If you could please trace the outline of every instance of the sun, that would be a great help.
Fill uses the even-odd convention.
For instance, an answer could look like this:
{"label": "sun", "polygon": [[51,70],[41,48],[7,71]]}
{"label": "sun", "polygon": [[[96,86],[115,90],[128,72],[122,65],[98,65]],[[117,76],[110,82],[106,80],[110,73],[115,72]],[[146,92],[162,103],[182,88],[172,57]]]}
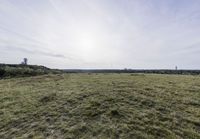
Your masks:
{"label": "sun", "polygon": [[83,57],[84,58],[89,59],[91,58],[95,55],[97,48],[98,45],[97,42],[96,38],[91,34],[85,33],[81,35],[79,39],[79,49],[81,53],[81,54]]}
{"label": "sun", "polygon": [[93,50],[95,46],[94,38],[93,38],[90,36],[82,36],[80,39],[80,45],[85,52],[89,52]]}

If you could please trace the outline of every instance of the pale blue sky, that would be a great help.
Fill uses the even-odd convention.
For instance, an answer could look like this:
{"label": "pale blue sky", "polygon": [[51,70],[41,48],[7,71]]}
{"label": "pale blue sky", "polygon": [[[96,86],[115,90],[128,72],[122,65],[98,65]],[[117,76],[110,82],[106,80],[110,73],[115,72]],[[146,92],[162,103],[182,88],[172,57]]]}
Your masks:
{"label": "pale blue sky", "polygon": [[44,65],[53,68],[166,68],[173,69],[176,65],[180,68],[185,69],[200,69],[200,0],[0,0],[0,63],[19,63],[25,56],[29,59],[30,64]]}

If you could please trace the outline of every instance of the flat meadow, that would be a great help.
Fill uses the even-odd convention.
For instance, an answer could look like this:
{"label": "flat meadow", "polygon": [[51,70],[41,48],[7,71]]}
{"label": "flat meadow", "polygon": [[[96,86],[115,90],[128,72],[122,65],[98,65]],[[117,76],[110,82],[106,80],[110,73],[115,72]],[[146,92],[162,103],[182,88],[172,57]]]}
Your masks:
{"label": "flat meadow", "polygon": [[200,76],[184,75],[148,74],[139,74],[123,73],[119,74],[113,73],[73,73],[69,74],[59,74],[55,75],[51,74],[32,77],[27,77],[4,79],[0,80],[0,139],[12,139],[10,138],[23,139],[29,138],[38,139],[42,138],[57,139],[133,139],[200,139]]}

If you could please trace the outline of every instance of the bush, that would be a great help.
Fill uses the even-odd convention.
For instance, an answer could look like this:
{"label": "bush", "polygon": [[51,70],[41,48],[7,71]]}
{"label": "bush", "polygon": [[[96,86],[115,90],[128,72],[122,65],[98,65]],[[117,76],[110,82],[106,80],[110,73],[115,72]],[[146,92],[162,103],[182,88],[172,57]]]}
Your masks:
{"label": "bush", "polygon": [[5,70],[4,69],[0,69],[0,77],[3,77],[5,73]]}
{"label": "bush", "polygon": [[12,65],[0,64],[0,78],[7,77],[16,77],[33,76],[46,74],[53,73],[51,74],[61,73],[61,71],[57,70],[50,69],[43,66],[27,65]]}

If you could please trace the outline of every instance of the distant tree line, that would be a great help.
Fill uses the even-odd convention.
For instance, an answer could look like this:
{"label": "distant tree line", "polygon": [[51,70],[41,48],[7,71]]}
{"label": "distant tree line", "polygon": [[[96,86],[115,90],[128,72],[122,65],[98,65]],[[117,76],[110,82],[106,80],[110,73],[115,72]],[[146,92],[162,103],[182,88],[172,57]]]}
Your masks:
{"label": "distant tree line", "polygon": [[65,69],[67,70],[63,70],[67,73],[142,73],[159,74],[180,74],[185,75],[183,74],[188,75],[188,74],[191,75],[200,75],[200,70],[182,70],[174,69],[176,70],[160,69],[146,69],[148,70],[143,69],[139,70],[135,69],[137,70],[131,69],[121,69],[123,70],[117,69],[98,69],[92,70],[91,68],[91,70],[71,69]]}

